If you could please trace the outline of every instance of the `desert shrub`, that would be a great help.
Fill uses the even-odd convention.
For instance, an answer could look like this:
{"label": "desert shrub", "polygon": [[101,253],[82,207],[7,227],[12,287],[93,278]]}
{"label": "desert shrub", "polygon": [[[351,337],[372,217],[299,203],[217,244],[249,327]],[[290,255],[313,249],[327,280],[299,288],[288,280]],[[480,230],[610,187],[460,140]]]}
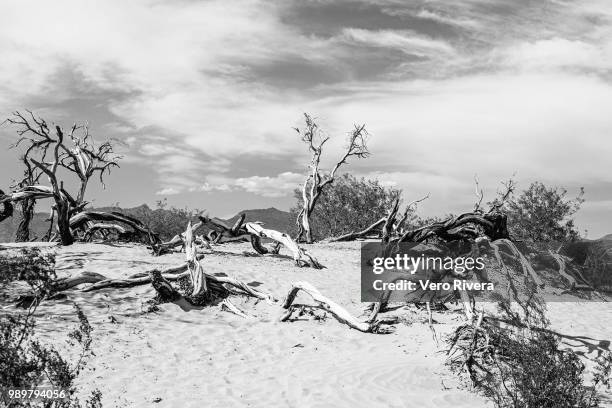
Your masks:
{"label": "desert shrub", "polygon": [[597,361],[597,365],[592,374],[592,385],[587,385],[585,381],[585,366],[578,354],[571,350],[562,348],[559,336],[547,328],[548,323],[542,314],[534,314],[530,317],[512,312],[509,304],[500,304],[501,320],[502,324],[487,319],[483,320],[481,325],[469,324],[459,327],[448,340],[454,352],[449,360],[450,367],[457,371],[466,370],[475,389],[493,402],[497,408],[586,408],[599,406],[598,389],[609,386],[612,357],[609,352],[601,354]]}
{"label": "desert shrub", "polygon": [[[74,304],[79,323],[78,327],[69,333],[67,340],[70,346],[79,348],[79,359],[74,363],[70,363],[53,347],[44,344],[36,339],[34,314],[42,298],[51,292],[51,285],[56,276],[54,268],[55,260],[52,253],[45,254],[38,248],[19,248],[9,256],[1,257],[0,274],[0,283],[6,283],[16,280],[24,281],[30,286],[32,294],[21,299],[18,305],[27,308],[27,312],[13,315],[0,315],[0,387],[16,389],[34,389],[38,387],[51,386],[55,389],[63,389],[67,394],[67,400],[51,400],[47,403],[24,400],[11,400],[7,407],[30,407],[39,406],[63,408],[77,408],[83,406],[75,396],[76,391],[74,382],[91,354],[92,328],[86,316],[78,306]],[[96,408],[101,407],[99,391],[95,391],[86,403],[87,407]]]}
{"label": "desert shrub", "polygon": [[[91,333],[92,329],[86,317],[80,309],[75,305],[76,311],[79,321],[79,326],[68,335],[71,346],[80,348],[79,358],[76,363],[71,363],[62,357],[60,353],[53,347],[45,345],[35,339],[34,332],[35,322],[32,317],[35,306],[24,316],[0,316],[0,386],[4,388],[21,389],[34,389],[40,387],[50,386],[54,389],[63,389],[66,393],[66,399],[40,401],[12,400],[6,405],[10,407],[30,407],[41,406],[59,408],[78,408],[83,406],[75,396],[76,390],[74,382],[80,372],[84,366],[87,358],[91,353]],[[101,394],[96,390],[86,402],[87,407],[97,408],[101,406],[100,400]]]}
{"label": "desert shrub", "polygon": [[[316,204],[310,220],[312,225],[313,236],[315,240],[341,235],[353,231],[362,230],[386,215],[392,206],[393,201],[400,195],[401,191],[397,189],[386,187],[377,180],[363,178],[359,179],[346,173],[336,179],[321,195]],[[294,193],[297,203],[290,211],[295,220],[302,207],[302,190],[296,189]]]}
{"label": "desert shrub", "polygon": [[588,247],[584,262],[583,275],[590,283],[595,288],[608,291],[612,291],[612,257],[610,253],[610,249],[605,245],[600,242],[596,242]]}
{"label": "desert shrub", "polygon": [[35,287],[43,286],[55,278],[55,255],[51,252],[43,252],[40,248],[34,247],[24,247],[22,248],[8,249],[0,250],[0,283],[4,283],[16,280],[22,280]]}
{"label": "desert shrub", "polygon": [[508,224],[511,236],[516,239],[534,242],[544,242],[555,241],[566,242],[576,240],[580,235],[574,224],[573,216],[580,208],[584,200],[584,191],[582,187],[576,198],[567,198],[567,189],[556,187],[548,187],[540,182],[534,182],[517,196],[512,196],[504,203],[503,210],[508,216]]}
{"label": "desert shrub", "polygon": [[144,225],[155,233],[159,234],[159,238],[163,241],[169,240],[176,235],[185,231],[187,225],[190,221],[193,223],[198,222],[198,216],[204,214],[203,210],[183,208],[177,208],[172,206],[168,206],[167,199],[157,201],[155,209],[151,209],[147,206],[140,206],[127,214],[141,221]]}

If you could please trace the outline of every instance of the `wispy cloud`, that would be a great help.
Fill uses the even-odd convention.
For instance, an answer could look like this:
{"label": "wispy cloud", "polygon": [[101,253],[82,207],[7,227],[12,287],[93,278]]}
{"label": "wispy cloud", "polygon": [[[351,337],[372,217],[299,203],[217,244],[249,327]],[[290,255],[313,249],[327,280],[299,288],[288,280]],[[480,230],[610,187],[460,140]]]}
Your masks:
{"label": "wispy cloud", "polygon": [[[291,196],[291,191],[301,180],[298,171],[309,159],[291,127],[297,125],[304,110],[318,115],[329,133],[340,136],[355,122],[366,123],[373,136],[370,143],[373,158],[354,162],[347,169],[360,174],[378,174],[412,195],[428,187],[451,207],[472,198],[471,179],[478,172],[484,184],[493,185],[516,171],[522,179],[543,178],[559,184],[579,182],[601,183],[612,181],[607,165],[611,147],[612,122],[607,108],[612,102],[612,11],[607,0],[520,2],[488,0],[398,2],[393,0],[283,1],[274,2],[259,0],[188,2],[150,0],[90,2],[75,0],[5,0],[0,20],[0,109],[5,114],[17,108],[32,107],[58,120],[91,120],[93,130],[129,141],[128,162],[146,167],[160,195],[187,194],[223,198],[217,206],[226,213],[228,204],[243,207],[245,194],[279,200]],[[284,167],[276,163],[274,170],[264,172],[266,157],[282,158]],[[246,154],[254,157],[246,174],[241,161]],[[339,152],[341,142],[328,150],[332,159]],[[0,160],[0,171],[7,173],[8,160]],[[127,176],[118,183],[135,183]]]}
{"label": "wispy cloud", "polygon": [[344,28],[341,35],[348,41],[352,41],[366,45],[378,47],[399,49],[407,54],[423,57],[428,57],[452,54],[455,50],[446,42],[417,35],[413,32],[406,30],[368,30],[352,28]]}

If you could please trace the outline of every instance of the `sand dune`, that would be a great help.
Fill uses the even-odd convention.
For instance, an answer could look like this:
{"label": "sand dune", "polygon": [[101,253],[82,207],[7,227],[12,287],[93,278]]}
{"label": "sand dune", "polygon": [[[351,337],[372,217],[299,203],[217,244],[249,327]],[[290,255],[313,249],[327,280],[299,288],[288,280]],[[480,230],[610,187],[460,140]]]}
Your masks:
{"label": "sand dune", "polygon": [[[426,313],[414,309],[409,312],[409,324],[401,324],[395,333],[388,335],[365,334],[351,329],[330,318],[324,321],[308,320],[282,323],[278,321],[280,307],[251,299],[234,299],[235,303],[253,317],[246,319],[221,311],[216,307],[186,313],[173,304],[163,304],[157,312],[145,314],[143,302],[155,296],[152,287],[148,285],[126,289],[109,289],[88,293],[71,290],[66,300],[46,302],[39,308],[39,331],[50,341],[64,348],[63,338],[75,320],[71,302],[77,302],[89,318],[94,330],[93,358],[77,381],[82,393],[98,388],[102,391],[104,405],[110,407],[402,407],[484,407],[492,405],[466,388],[444,365],[443,344],[438,349],[424,320]],[[242,251],[252,252],[247,243],[218,246],[215,253],[206,256],[204,263],[207,272],[228,275],[250,283],[282,299],[293,281],[306,280],[315,284],[321,291],[356,315],[361,314],[363,306],[359,301],[359,243],[312,245],[312,251],[328,269],[297,268],[285,257],[244,257]],[[58,248],[57,265],[60,276],[86,271],[97,272],[112,278],[119,278],[155,267],[176,265],[184,260],[181,254],[152,257],[143,246],[127,245],[76,244],[70,247]],[[556,303],[549,306],[552,327],[564,333],[601,339],[612,339],[612,330],[608,324],[612,316],[612,305],[599,303],[570,304]],[[433,313],[439,338],[450,332],[464,319],[460,313]],[[590,358],[597,352],[574,342]]]}

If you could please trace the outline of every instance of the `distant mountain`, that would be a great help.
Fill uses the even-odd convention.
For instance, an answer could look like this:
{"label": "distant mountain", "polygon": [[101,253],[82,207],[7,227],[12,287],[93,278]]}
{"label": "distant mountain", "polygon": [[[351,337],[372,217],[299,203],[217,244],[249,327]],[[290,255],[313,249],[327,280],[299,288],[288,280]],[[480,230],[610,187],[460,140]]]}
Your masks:
{"label": "distant mountain", "polygon": [[608,241],[608,240],[612,241],[612,234],[608,234],[604,236],[599,239],[600,240],[604,240]]}
{"label": "distant mountain", "polygon": [[[246,216],[246,221],[259,221],[263,222],[265,227],[283,232],[293,232],[295,228],[295,220],[291,217],[289,212],[284,211],[273,208],[244,210],[240,212],[226,221],[232,225],[243,212]],[[14,241],[15,233],[21,217],[16,208],[14,216],[7,219],[0,224],[0,242],[10,242]],[[116,211],[143,220],[147,219],[154,210],[153,210],[145,204],[132,208],[110,207],[103,207],[95,208],[96,211]],[[46,221],[49,217],[49,213],[36,213],[32,221],[30,230],[32,236],[39,239],[45,235],[48,229],[48,222]],[[171,235],[178,232],[174,230]]]}
{"label": "distant mountain", "polygon": [[292,232],[295,228],[295,219],[291,216],[289,212],[280,210],[273,207],[265,209],[254,209],[241,211],[226,221],[232,225],[239,217],[243,212],[246,216],[245,221],[248,222],[258,221],[263,222],[265,228],[274,229],[283,232]]}

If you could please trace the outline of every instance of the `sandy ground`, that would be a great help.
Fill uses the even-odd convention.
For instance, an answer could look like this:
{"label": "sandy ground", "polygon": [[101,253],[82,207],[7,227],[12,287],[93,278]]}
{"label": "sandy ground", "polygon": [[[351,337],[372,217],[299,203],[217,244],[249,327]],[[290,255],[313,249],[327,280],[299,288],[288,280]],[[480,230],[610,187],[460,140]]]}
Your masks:
{"label": "sandy ground", "polygon": [[[107,289],[90,293],[71,290],[66,300],[45,303],[39,307],[39,331],[60,347],[65,347],[65,334],[76,325],[71,302],[81,305],[94,328],[93,357],[78,379],[78,386],[85,394],[96,388],[102,390],[104,407],[484,407],[492,405],[466,388],[444,365],[444,343],[437,347],[425,322],[426,312],[412,309],[407,324],[399,324],[396,333],[388,335],[363,334],[332,319],[277,322],[281,307],[251,300],[233,299],[235,303],[254,318],[244,319],[213,307],[198,311],[185,312],[172,304],[164,304],[155,313],[143,313],[147,306],[142,303],[154,296],[154,289],[147,285],[128,289]],[[207,272],[227,275],[247,282],[282,299],[294,281],[306,280],[354,314],[361,315],[364,305],[360,303],[359,243],[317,244],[309,248],[328,269],[297,268],[291,259],[283,257],[246,257],[241,252],[251,250],[248,244],[233,244],[216,247],[216,253],[205,256],[204,264]],[[57,265],[60,276],[86,271],[97,272],[113,279],[157,267],[177,265],[183,261],[181,253],[153,258],[144,247],[129,245],[78,244],[58,250]],[[604,340],[612,338],[612,305],[600,303],[554,303],[549,306],[551,327],[566,334]],[[461,313],[434,313],[438,337],[442,338],[463,320]],[[592,359],[596,353],[576,341],[568,343]],[[612,407],[612,398],[607,394],[606,403]]]}

